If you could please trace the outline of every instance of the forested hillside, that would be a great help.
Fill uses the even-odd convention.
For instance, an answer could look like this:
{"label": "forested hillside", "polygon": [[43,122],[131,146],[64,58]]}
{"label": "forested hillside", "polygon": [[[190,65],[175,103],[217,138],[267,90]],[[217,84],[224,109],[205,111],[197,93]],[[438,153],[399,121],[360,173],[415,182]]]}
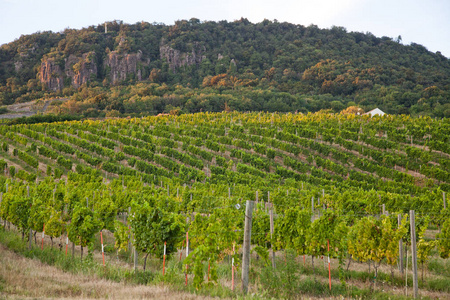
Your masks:
{"label": "forested hillside", "polygon": [[14,42],[0,46],[0,100],[3,105],[55,97],[65,97],[71,100],[59,103],[52,110],[57,113],[82,114],[92,117],[125,114],[146,114],[233,110],[244,111],[297,111],[304,112],[331,109],[337,112],[351,105],[357,105],[367,110],[377,107],[391,114],[429,115],[435,117],[450,117],[450,60],[439,53],[432,53],[419,44],[403,45],[400,38],[376,37],[371,33],[348,32],[342,27],[321,29],[314,25],[305,26],[266,20],[253,25],[246,19],[230,22],[202,22],[195,18],[176,22],[172,25],[142,22],[131,25],[116,21],[77,30],[67,29],[59,33],[43,32],[21,37]]}

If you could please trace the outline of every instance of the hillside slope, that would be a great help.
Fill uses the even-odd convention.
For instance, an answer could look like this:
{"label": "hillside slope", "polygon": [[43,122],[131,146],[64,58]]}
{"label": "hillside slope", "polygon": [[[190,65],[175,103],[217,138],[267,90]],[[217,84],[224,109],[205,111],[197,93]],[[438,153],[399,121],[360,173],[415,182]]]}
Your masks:
{"label": "hillside slope", "polygon": [[70,113],[85,113],[91,116],[122,113],[127,114],[139,113],[154,114],[173,111],[185,112],[234,110],[285,111],[314,111],[331,108],[336,112],[354,103],[366,109],[378,107],[389,113],[418,114],[445,117],[450,116],[450,60],[438,52],[433,54],[419,44],[401,45],[401,38],[376,37],[370,33],[348,32],[343,28],[320,29],[315,25],[306,26],[268,21],[252,24],[246,19],[230,22],[202,22],[194,18],[175,22],[174,26],[143,22],[130,25],[117,21],[107,23],[107,34],[103,24],[78,30],[68,29],[58,33],[45,32],[24,36],[0,48],[0,100],[3,105],[59,95],[72,96],[75,102],[62,107]]}

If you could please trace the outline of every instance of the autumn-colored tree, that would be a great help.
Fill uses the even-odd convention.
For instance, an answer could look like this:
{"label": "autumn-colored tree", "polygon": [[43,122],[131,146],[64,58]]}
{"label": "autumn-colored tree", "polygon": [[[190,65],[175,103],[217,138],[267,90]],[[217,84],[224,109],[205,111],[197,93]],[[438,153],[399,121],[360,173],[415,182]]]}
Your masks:
{"label": "autumn-colored tree", "polygon": [[341,114],[347,115],[350,114],[361,115],[365,112],[364,111],[362,108],[355,106],[350,106],[345,109],[341,111]]}

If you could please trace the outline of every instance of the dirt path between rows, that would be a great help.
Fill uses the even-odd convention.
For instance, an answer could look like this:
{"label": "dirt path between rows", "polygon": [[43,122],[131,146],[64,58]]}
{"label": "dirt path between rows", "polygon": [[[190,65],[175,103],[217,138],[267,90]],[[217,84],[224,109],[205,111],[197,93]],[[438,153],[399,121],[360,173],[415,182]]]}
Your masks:
{"label": "dirt path between rows", "polygon": [[44,113],[47,109],[50,104],[55,101],[59,101],[64,102],[69,100],[69,98],[55,98],[53,99],[46,100],[42,103],[36,106],[36,100],[24,103],[20,103],[9,105],[8,104],[7,108],[9,112],[5,114],[0,114],[0,119],[11,119],[23,117],[29,117],[34,115],[38,112]]}

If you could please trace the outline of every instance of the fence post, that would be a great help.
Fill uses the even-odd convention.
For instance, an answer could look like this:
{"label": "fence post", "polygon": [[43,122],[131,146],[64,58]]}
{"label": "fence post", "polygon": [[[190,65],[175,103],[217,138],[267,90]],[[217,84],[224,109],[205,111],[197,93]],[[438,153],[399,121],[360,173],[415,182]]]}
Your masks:
{"label": "fence post", "polygon": [[[131,249],[130,232],[130,226],[128,226],[128,254],[129,252],[131,256]],[[128,207],[128,212],[126,216],[125,225],[128,225],[128,218],[129,216],[131,211],[131,207]]]}
{"label": "fence post", "polygon": [[[401,238],[399,241],[399,271],[403,274],[403,241]],[[400,214],[398,214],[398,226],[402,225],[401,224],[402,215]]]}
{"label": "fence post", "polygon": [[[188,257],[189,253],[189,243],[188,230],[186,233],[186,258]],[[186,267],[185,282],[186,287],[188,283],[188,264],[186,264]]]}
{"label": "fence post", "polygon": [[250,255],[251,236],[252,218],[253,202],[248,200],[247,199],[246,204],[245,220],[244,229],[243,252],[242,269],[242,290],[244,294],[247,294],[248,290],[249,275]]}
{"label": "fence post", "polygon": [[164,246],[163,261],[163,277],[165,274],[165,268],[166,252],[166,242],[164,242]]}
{"label": "fence post", "polygon": [[[32,242],[33,232],[31,228],[29,230],[29,240],[28,249],[31,250],[32,246]],[[30,190],[28,184],[27,187],[27,198],[30,198]],[[31,204],[30,205],[31,207]]]}
{"label": "fence post", "polygon": [[443,201],[444,209],[446,209],[446,195],[444,191],[443,193]]}
{"label": "fence post", "polygon": [[45,233],[45,222],[43,225],[42,239],[41,246],[41,250],[43,250],[44,239]]}
{"label": "fence post", "polygon": [[235,249],[235,245],[233,242],[233,250],[232,265],[232,291],[234,291],[234,261]]}
{"label": "fence post", "polygon": [[102,254],[103,266],[105,266],[105,262],[104,249],[103,238],[102,234],[102,230],[100,231],[101,241],[101,248]]}
{"label": "fence post", "polygon": [[328,264],[329,276],[329,288],[331,292],[331,264],[329,252],[330,252],[330,246],[329,241],[327,238],[328,253],[328,257],[327,255],[328,260]]}
{"label": "fence post", "polygon": [[418,298],[418,286],[417,267],[417,263],[416,242],[415,221],[415,214],[414,210],[410,210],[410,218],[411,238],[411,249],[412,259],[413,279],[413,284],[414,298]]}
{"label": "fence post", "polygon": [[[274,230],[274,225],[273,208],[273,204],[270,204],[269,210],[270,224],[270,233],[271,239],[273,238]],[[272,266],[275,270],[276,267],[275,258],[275,252],[273,248],[273,243],[271,246],[272,257],[271,258],[272,262]]]}
{"label": "fence post", "polygon": [[134,252],[133,250],[134,254],[134,271],[137,271],[138,261],[138,252],[135,245],[133,247]]}

